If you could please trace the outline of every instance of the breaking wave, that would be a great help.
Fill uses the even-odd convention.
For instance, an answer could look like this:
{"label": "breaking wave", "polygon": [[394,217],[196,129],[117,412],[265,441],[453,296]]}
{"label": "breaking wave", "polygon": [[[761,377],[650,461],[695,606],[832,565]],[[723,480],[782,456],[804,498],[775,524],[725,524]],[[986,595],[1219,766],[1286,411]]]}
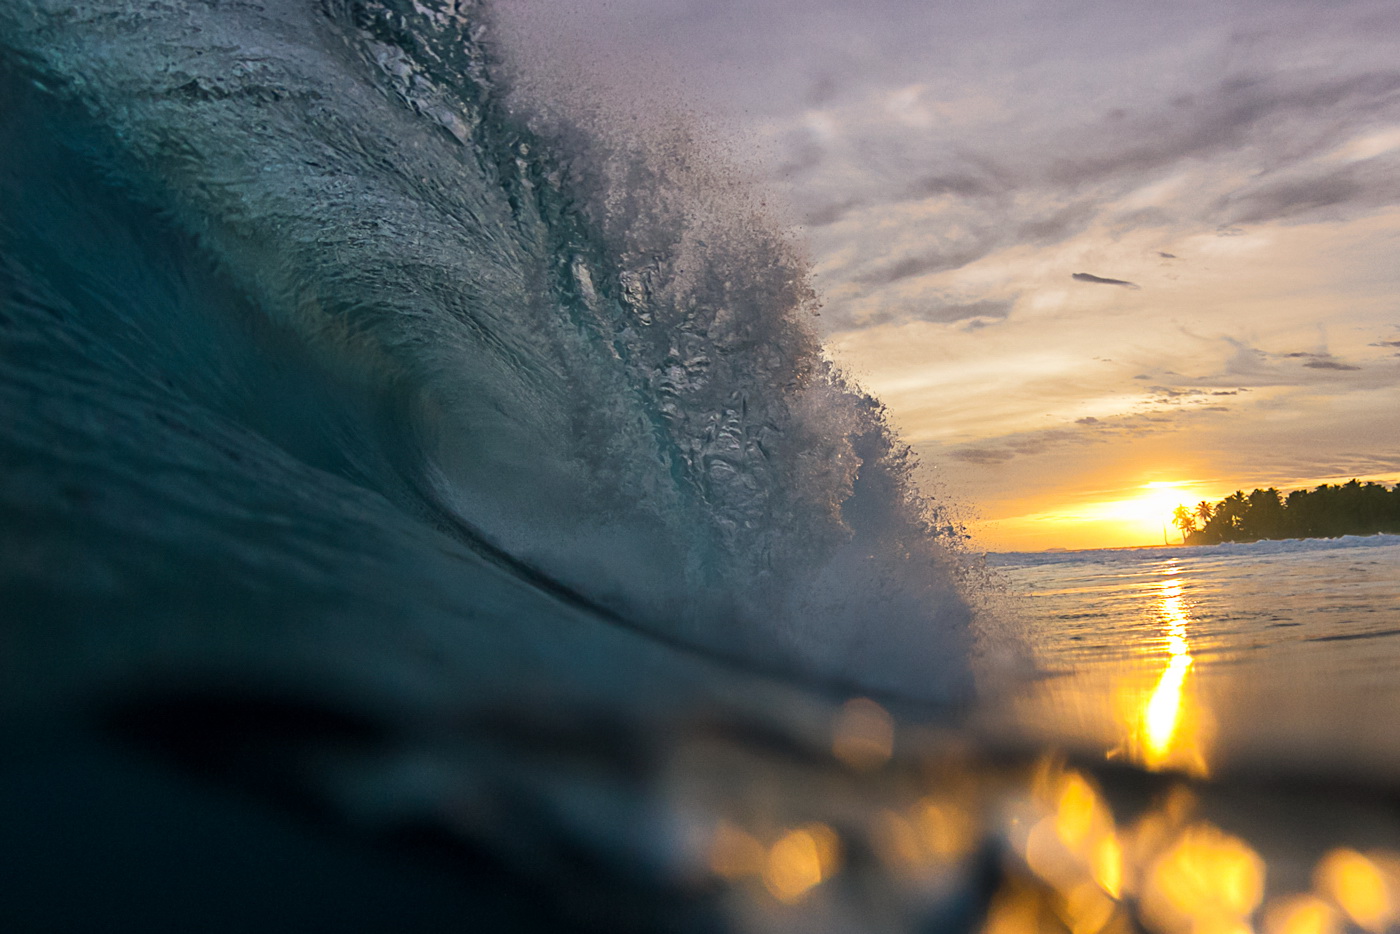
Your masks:
{"label": "breaking wave", "polygon": [[[489,10],[469,0],[336,0],[203,5],[65,4],[17,0],[0,8],[0,316],[4,520],[15,535],[2,572],[35,630],[100,609],[116,617],[177,619],[188,632],[204,620],[342,618],[408,621],[431,617],[443,642],[472,626],[519,624],[555,601],[694,650],[776,670],[924,697],[952,698],[967,687],[970,619],[956,530],[912,485],[910,454],[889,429],[881,407],[827,362],[808,320],[817,305],[800,252],[741,185],[678,128],[645,133],[513,106],[492,46]],[[181,634],[159,637],[178,655]]]}

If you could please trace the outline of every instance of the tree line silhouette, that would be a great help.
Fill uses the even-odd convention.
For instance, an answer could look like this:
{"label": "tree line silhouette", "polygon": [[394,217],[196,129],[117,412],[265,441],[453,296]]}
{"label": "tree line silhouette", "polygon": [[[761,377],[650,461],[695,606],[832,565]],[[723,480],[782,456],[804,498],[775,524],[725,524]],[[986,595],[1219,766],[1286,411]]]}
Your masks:
{"label": "tree line silhouette", "polygon": [[1276,488],[1256,489],[1248,495],[1239,490],[1214,505],[1203,501],[1194,507],[1178,506],[1173,515],[1173,524],[1182,532],[1184,543],[1193,545],[1255,541],[1263,539],[1322,538],[1390,532],[1400,533],[1400,483],[1390,488],[1375,482],[1362,483],[1354,479],[1342,485],[1321,485],[1311,490],[1296,490],[1284,496]]}

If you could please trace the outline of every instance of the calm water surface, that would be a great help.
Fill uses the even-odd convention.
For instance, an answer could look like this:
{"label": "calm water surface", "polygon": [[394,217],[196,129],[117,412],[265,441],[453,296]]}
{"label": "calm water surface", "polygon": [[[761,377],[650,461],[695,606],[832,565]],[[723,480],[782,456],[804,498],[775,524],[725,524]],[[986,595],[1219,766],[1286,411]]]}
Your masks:
{"label": "calm water surface", "polygon": [[1400,811],[1395,804],[1400,699],[1395,676],[1400,651],[1400,536],[1266,543],[1246,545],[993,556],[1019,596],[1014,605],[1041,674],[986,718],[991,734],[1048,751],[987,807],[988,831],[1005,842],[1007,875],[993,897],[984,929],[989,934],[1147,930],[1166,933],[1215,931],[1311,934],[1392,929],[1400,918]]}
{"label": "calm water surface", "polygon": [[1376,536],[1325,541],[1260,542],[1251,545],[1004,555],[993,558],[1021,596],[1016,608],[1043,678],[1018,696],[1007,712],[1024,734],[1156,768],[1176,768],[1200,775],[1254,768],[1359,773],[1390,778],[1400,769],[1400,595],[1400,536]]}

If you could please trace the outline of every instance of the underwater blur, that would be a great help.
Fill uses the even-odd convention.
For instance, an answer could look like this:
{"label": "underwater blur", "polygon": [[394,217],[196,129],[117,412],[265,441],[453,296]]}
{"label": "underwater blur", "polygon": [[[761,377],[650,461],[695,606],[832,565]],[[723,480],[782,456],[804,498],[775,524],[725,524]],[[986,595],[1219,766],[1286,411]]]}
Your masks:
{"label": "underwater blur", "polygon": [[[1142,605],[1164,632],[1165,665],[1127,694],[1053,675],[1075,647],[1037,642],[1036,611],[1000,606],[995,573],[965,551],[955,521],[913,487],[912,460],[878,405],[826,361],[808,321],[817,304],[799,249],[744,187],[677,129],[624,130],[531,107],[503,79],[488,8],[471,0],[276,0],[190,4],[8,0],[0,6],[0,587],[5,599],[0,916],[12,931],[455,930],[476,923],[510,930],[861,931],[1239,931],[1257,922],[1280,934],[1384,929],[1400,910],[1400,837],[1385,783],[1357,781],[1346,796],[1316,794],[1340,779],[1278,749],[1299,734],[1286,723],[1231,758],[1216,755],[1193,689],[1208,666],[1185,577],[1107,584],[1131,622],[1098,621],[1110,647],[1134,645]],[[1220,707],[1214,737],[1245,730]],[[1035,562],[1003,571],[1046,581]],[[1346,776],[1387,774],[1355,759]],[[1383,753],[1385,729],[1359,748]]]}

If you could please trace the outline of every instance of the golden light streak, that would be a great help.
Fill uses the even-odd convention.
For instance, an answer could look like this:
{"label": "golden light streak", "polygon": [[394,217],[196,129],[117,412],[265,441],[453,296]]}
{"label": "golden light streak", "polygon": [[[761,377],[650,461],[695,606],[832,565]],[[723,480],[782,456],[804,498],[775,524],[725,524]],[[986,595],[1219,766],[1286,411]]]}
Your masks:
{"label": "golden light streak", "polygon": [[1173,650],[1171,659],[1152,694],[1145,711],[1144,735],[1149,767],[1159,767],[1166,758],[1180,723],[1181,715],[1182,693],[1186,675],[1193,662],[1189,653],[1183,650]]}
{"label": "golden light streak", "polygon": [[[1152,770],[1178,769],[1197,776],[1204,776],[1209,772],[1201,750],[1202,740],[1199,720],[1188,716],[1185,703],[1187,682],[1194,663],[1188,636],[1188,624],[1192,621],[1182,595],[1182,584],[1179,578],[1170,575],[1161,585],[1155,610],[1164,627],[1168,661],[1153,689],[1135,717],[1137,721],[1132,730],[1132,743],[1142,764]],[[1129,696],[1127,706],[1130,711],[1133,705]]]}
{"label": "golden light streak", "polygon": [[1146,762],[1149,768],[1161,768],[1166,764],[1182,722],[1182,696],[1186,676],[1193,662],[1186,636],[1186,624],[1189,618],[1182,602],[1180,580],[1174,578],[1163,582],[1159,612],[1167,624],[1169,662],[1150,697],[1144,712],[1143,737]]}

